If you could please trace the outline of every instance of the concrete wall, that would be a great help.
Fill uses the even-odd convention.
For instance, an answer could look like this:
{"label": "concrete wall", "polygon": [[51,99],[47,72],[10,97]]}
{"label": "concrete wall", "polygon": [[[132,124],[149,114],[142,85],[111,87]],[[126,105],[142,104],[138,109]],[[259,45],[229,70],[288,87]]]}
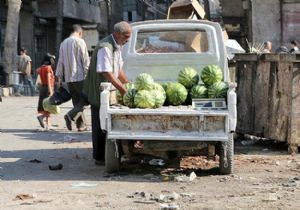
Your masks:
{"label": "concrete wall", "polygon": [[252,37],[252,41],[258,43],[263,42],[268,40],[272,42],[273,46],[273,50],[280,46],[280,38],[281,34],[280,21],[280,4],[279,0],[251,0],[251,8],[252,16],[251,14],[252,23],[251,21],[252,26],[251,27],[252,31],[251,33]]}
{"label": "concrete wall", "polygon": [[[96,1],[92,1],[92,3],[86,0],[75,1],[73,0],[64,0],[64,2],[63,13],[64,17],[81,20],[87,22],[95,23],[99,23],[103,24],[103,15],[99,3],[96,3]],[[56,18],[57,2],[56,0],[38,0],[37,3],[38,8],[37,15],[37,16],[45,18]]]}
{"label": "concrete wall", "polygon": [[300,39],[300,2],[288,2],[283,4],[283,44],[284,44],[288,46],[290,41],[294,39],[298,41],[299,43]]}
{"label": "concrete wall", "polygon": [[63,12],[65,17],[83,20],[87,22],[99,23],[103,23],[101,17],[101,13],[100,9],[99,4],[95,4],[87,3],[90,1],[86,1],[82,0],[80,1],[68,0],[64,0],[64,10]]}
{"label": "concrete wall", "polygon": [[108,20],[107,9],[107,5],[105,1],[102,1],[98,4],[100,5],[101,17],[101,22],[102,23],[98,24],[98,30],[100,34],[99,34],[101,37],[101,33],[103,35],[106,35],[108,27]]}
{"label": "concrete wall", "polygon": [[94,50],[91,48],[96,45],[98,43],[98,39],[99,35],[97,30],[95,29],[84,29],[83,36],[84,36],[83,38],[85,41],[87,45],[88,50],[90,51]]}
{"label": "concrete wall", "polygon": [[118,22],[123,20],[123,1],[121,0],[112,0],[111,3],[111,28],[113,28],[113,25]]}
{"label": "concrete wall", "polygon": [[20,13],[20,32],[19,37],[20,43],[20,47],[25,47],[23,48],[27,49],[29,55],[33,60],[34,58],[33,54],[34,56],[33,33],[33,28],[34,24],[33,15],[31,12],[26,12],[28,11],[21,10]]}
{"label": "concrete wall", "polygon": [[242,0],[229,0],[231,1],[225,0],[220,0],[220,2],[222,9],[222,15],[226,17],[243,17],[244,15],[243,3]]}

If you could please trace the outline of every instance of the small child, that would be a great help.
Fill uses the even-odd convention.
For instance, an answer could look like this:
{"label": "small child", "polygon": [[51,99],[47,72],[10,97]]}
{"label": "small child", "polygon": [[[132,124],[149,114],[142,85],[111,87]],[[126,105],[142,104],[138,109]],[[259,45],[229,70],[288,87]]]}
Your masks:
{"label": "small child", "polygon": [[[39,93],[38,110],[39,116],[38,114],[37,118],[42,128],[50,129],[50,114],[49,112],[44,110],[43,105],[43,100],[48,97],[52,95],[53,95],[54,89],[54,74],[51,65],[53,61],[54,56],[50,55],[52,54],[47,53],[44,57],[43,61],[42,62],[42,67],[38,68],[37,72],[40,78],[41,84],[40,83]],[[46,121],[46,126],[45,124]]]}

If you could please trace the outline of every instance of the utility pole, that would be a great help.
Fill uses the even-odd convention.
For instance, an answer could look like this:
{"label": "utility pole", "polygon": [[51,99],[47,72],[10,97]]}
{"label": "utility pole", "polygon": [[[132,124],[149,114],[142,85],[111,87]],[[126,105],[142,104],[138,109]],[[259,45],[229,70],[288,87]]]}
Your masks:
{"label": "utility pole", "polygon": [[141,4],[141,11],[142,15],[141,13],[142,19],[143,22],[146,18],[146,12],[147,8],[145,2],[142,1]]}
{"label": "utility pole", "polygon": [[210,10],[209,0],[204,0],[204,7],[206,15],[206,19],[209,20],[211,19]]}
{"label": "utility pole", "polygon": [[111,0],[106,0],[107,17],[107,33],[110,34],[111,32]]}
{"label": "utility pole", "polygon": [[64,4],[63,0],[57,0],[57,6],[56,23],[56,56],[58,59],[59,55],[59,51],[61,41],[62,43],[62,38],[63,22],[63,10]]}
{"label": "utility pole", "polygon": [[156,20],[158,16],[157,11],[157,4],[156,0],[154,0],[153,3],[153,8],[155,9],[154,12],[154,19]]}

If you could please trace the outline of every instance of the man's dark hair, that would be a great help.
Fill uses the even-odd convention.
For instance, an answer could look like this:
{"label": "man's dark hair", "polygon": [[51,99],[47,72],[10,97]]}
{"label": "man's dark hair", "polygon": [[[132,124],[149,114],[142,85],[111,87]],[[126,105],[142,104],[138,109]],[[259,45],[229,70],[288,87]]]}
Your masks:
{"label": "man's dark hair", "polygon": [[72,29],[72,32],[78,32],[78,33],[82,31],[82,26],[78,24],[74,24],[72,27],[73,31]]}
{"label": "man's dark hair", "polygon": [[42,63],[42,65],[53,65],[53,62],[55,62],[55,56],[49,53],[47,53],[44,57]]}
{"label": "man's dark hair", "polygon": [[20,52],[27,53],[27,51],[23,46],[21,49],[20,47]]}
{"label": "man's dark hair", "polygon": [[296,40],[292,40],[290,43],[296,46],[298,46],[298,42]]}

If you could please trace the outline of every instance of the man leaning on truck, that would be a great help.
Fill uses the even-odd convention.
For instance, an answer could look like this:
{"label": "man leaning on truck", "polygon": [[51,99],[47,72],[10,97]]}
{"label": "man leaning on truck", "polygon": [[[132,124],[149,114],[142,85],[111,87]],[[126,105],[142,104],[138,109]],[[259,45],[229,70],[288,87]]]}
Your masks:
{"label": "man leaning on truck", "polygon": [[100,103],[100,91],[99,87],[101,82],[108,82],[112,83],[114,87],[118,89],[123,96],[127,91],[123,84],[128,82],[122,67],[123,67],[123,61],[121,53],[122,46],[127,43],[131,35],[132,28],[127,22],[123,21],[114,25],[114,32],[110,35],[101,40],[95,49],[92,55],[89,69],[87,77],[84,84],[83,92],[91,106],[92,139],[93,145],[93,157],[95,160],[95,164],[100,165],[104,164],[105,154],[105,148],[106,134],[101,130],[100,125],[99,115]]}

